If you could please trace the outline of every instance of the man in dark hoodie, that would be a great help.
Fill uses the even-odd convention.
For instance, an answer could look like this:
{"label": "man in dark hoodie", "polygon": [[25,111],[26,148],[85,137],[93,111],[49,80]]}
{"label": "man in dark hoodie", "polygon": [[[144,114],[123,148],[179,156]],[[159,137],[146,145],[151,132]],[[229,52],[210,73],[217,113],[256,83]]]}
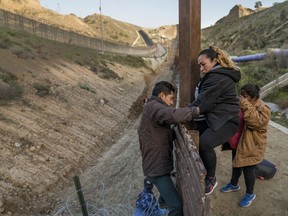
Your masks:
{"label": "man in dark hoodie", "polygon": [[195,118],[198,115],[203,114],[206,119],[199,129],[200,134],[199,147],[199,153],[207,172],[205,180],[205,195],[211,194],[217,185],[215,174],[217,158],[214,148],[224,143],[237,132],[239,124],[239,112],[240,108],[236,90],[236,83],[240,81],[241,76],[240,71],[228,57],[227,54],[217,47],[211,47],[202,51],[201,51],[198,57],[198,63],[200,67],[200,72],[204,75],[198,87],[198,95],[194,102],[190,105]]}
{"label": "man in dark hoodie", "polygon": [[173,131],[170,125],[174,125],[191,121],[193,117],[192,109],[188,107],[176,109],[173,107],[174,101],[174,96],[175,88],[168,82],[162,81],[157,83],[152,91],[152,95],[145,104],[143,111],[142,116],[138,130],[139,140],[142,157],[142,166],[144,174],[150,182],[154,184],[160,193],[159,204],[160,200],[165,203],[169,211],[169,216],[182,216],[182,203],[170,176],[170,174],[173,170]]}

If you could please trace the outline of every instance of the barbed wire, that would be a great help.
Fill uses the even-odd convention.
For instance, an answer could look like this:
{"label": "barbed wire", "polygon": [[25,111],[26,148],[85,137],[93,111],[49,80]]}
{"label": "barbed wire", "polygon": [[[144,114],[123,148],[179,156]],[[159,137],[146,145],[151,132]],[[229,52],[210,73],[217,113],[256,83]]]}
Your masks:
{"label": "barbed wire", "polygon": [[[131,184],[127,191],[123,193],[123,197],[117,201],[120,203],[112,204],[109,203],[105,200],[107,192],[103,182],[100,189],[95,193],[96,201],[94,202],[90,200],[90,199],[86,201],[86,205],[89,216],[126,216],[133,215],[133,207],[131,204]],[[81,207],[78,200],[76,194],[80,191],[75,191],[75,193],[69,197],[56,208],[52,214],[54,216],[72,216],[81,215]],[[85,187],[80,190],[85,194]]]}

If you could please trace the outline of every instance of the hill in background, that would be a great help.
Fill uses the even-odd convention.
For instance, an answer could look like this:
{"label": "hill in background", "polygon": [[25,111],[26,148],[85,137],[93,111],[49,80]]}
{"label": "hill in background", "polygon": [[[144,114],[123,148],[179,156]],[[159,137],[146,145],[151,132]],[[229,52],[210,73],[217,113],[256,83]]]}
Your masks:
{"label": "hill in background", "polygon": [[[202,39],[201,43],[202,47],[207,47],[211,45],[214,45],[226,50],[233,55],[242,55],[244,54],[262,51],[272,48],[288,48],[288,41],[287,37],[288,33],[288,3],[286,0],[285,2],[277,4],[272,7],[252,13],[252,11],[247,10],[243,10],[243,8],[238,6],[231,10],[230,14],[224,18],[220,20],[213,26],[203,29],[202,30]],[[248,15],[238,18],[236,17],[243,12],[240,11],[247,11]]]}
{"label": "hill in background", "polygon": [[[39,0],[2,0],[0,3],[0,7],[11,12],[27,17],[49,25],[70,31],[76,32],[84,35],[92,37],[101,38],[100,18],[100,14],[94,14],[87,17],[83,19],[73,14],[67,15],[63,15],[51,10],[45,8],[40,5]],[[141,28],[141,27],[124,22],[119,21],[107,16],[102,15],[103,31],[103,38],[104,40],[127,44],[132,45],[133,43],[137,45],[141,45],[141,41],[137,44],[138,35],[137,33]]]}
{"label": "hill in background", "polygon": [[248,8],[246,8],[241,5],[235,5],[230,11],[228,15],[226,16],[225,16],[216,22],[216,24],[223,23],[229,21],[229,22],[237,20],[242,17],[250,15],[256,12],[258,12]]}

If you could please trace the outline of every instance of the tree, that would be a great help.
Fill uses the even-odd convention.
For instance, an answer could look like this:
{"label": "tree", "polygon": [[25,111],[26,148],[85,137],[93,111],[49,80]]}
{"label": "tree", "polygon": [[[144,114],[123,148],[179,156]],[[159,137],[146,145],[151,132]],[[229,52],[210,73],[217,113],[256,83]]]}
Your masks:
{"label": "tree", "polygon": [[261,7],[262,6],[262,2],[261,1],[257,1],[256,3],[255,1],[255,6],[253,6],[257,9]]}

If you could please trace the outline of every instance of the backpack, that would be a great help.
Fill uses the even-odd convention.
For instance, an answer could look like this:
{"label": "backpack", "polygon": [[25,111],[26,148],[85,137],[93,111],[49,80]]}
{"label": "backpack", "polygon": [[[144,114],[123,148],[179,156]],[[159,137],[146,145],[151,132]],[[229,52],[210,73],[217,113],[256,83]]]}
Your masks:
{"label": "backpack", "polygon": [[144,189],[138,196],[138,198],[136,202],[136,207],[134,211],[133,216],[159,216],[167,214],[167,210],[165,209],[159,209],[156,199],[152,190],[148,189]]}
{"label": "backpack", "polygon": [[260,163],[256,165],[255,169],[256,177],[259,179],[264,180],[268,180],[270,179],[276,174],[277,170],[276,165],[275,165],[267,160],[263,159]]}

